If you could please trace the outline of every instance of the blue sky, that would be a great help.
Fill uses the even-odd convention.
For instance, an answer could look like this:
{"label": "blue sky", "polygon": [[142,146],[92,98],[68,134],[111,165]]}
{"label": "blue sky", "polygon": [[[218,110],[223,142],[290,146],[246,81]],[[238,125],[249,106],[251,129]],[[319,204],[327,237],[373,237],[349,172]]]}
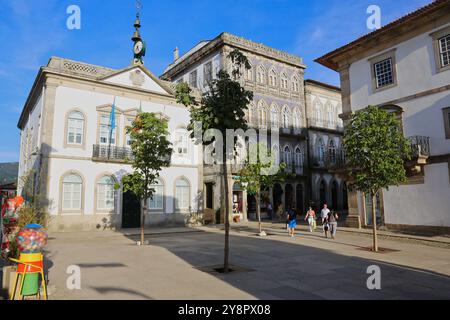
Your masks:
{"label": "blue sky", "polygon": [[[369,5],[376,4],[381,8],[383,25],[432,1],[429,0],[323,0],[319,1],[293,0],[224,0],[220,1],[200,0],[185,1],[171,0],[163,1],[143,0],[141,33],[147,44],[146,66],[158,76],[171,61],[173,49],[178,46],[182,54],[201,40],[210,39],[225,31],[301,56],[307,66],[306,77],[339,85],[338,74],[313,62],[314,59],[368,32],[366,22],[368,15],[365,11]],[[0,115],[0,162],[19,161],[19,132],[16,125],[22,109],[40,66],[45,65],[51,56],[59,56],[114,68],[123,68],[131,62],[131,38],[135,13],[135,0],[68,0],[0,0]],[[66,26],[67,15],[66,10],[69,5],[78,5],[81,9],[81,30],[69,30]]]}

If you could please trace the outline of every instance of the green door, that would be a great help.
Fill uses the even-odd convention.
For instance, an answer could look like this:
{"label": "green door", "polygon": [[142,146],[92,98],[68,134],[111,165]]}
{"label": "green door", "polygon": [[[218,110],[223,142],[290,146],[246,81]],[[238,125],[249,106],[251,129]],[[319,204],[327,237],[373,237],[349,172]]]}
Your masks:
{"label": "green door", "polygon": [[136,228],[140,227],[140,201],[134,193],[129,191],[123,194],[122,223],[122,228]]}

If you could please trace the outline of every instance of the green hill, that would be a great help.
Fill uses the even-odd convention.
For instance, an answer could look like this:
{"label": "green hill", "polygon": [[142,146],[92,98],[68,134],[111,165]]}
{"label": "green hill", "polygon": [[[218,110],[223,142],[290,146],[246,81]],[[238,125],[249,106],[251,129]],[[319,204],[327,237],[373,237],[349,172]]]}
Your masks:
{"label": "green hill", "polygon": [[0,184],[5,184],[15,182],[17,182],[18,172],[18,168],[19,164],[17,163],[0,163]]}

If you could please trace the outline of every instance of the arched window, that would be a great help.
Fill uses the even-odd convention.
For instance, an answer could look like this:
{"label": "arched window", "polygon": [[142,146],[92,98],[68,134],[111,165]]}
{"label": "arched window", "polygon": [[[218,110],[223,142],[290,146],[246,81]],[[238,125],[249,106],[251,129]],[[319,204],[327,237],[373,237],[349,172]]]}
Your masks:
{"label": "arched window", "polygon": [[280,164],[280,154],[279,149],[277,145],[273,145],[275,146],[272,146],[272,156],[274,160],[274,165],[277,166]]}
{"label": "arched window", "polygon": [[289,146],[285,146],[283,154],[283,161],[287,166],[291,166],[292,164],[292,159],[291,150]]}
{"label": "arched window", "polygon": [[190,185],[188,181],[184,179],[180,179],[176,181],[175,186],[175,209],[179,211],[186,211],[190,209]]}
{"label": "arched window", "polygon": [[271,69],[270,73],[269,74],[269,85],[275,87],[277,86],[277,74],[275,70],[276,69]]}
{"label": "arched window", "polygon": [[164,209],[164,185],[162,181],[158,179],[155,183],[151,185],[151,187],[154,191],[151,199],[148,200],[148,206],[150,210],[150,214],[152,210],[163,211]]}
{"label": "arched window", "polygon": [[323,124],[323,114],[322,109],[323,107],[320,101],[318,100],[316,100],[314,104],[314,111],[315,117],[314,122],[316,126],[322,126]]}
{"label": "arched window", "polygon": [[81,211],[82,205],[82,200],[83,180],[79,175],[75,174],[71,174],[64,177],[62,183],[62,207],[63,211]]}
{"label": "arched window", "polygon": [[329,101],[326,106],[327,116],[328,127],[333,125],[335,121],[334,116],[334,112],[332,104]]}
{"label": "arched window", "polygon": [[293,78],[292,76],[292,91],[297,92],[299,92],[299,81],[297,77],[298,76],[294,76]]}
{"label": "arched window", "polygon": [[82,145],[84,137],[83,138],[84,132],[84,116],[81,112],[75,111],[74,111],[69,114],[67,126],[67,144],[78,145]]}
{"label": "arched window", "polygon": [[252,66],[248,69],[246,69],[245,74],[245,80],[250,81],[254,81],[254,73],[253,69],[254,70]]}
{"label": "arched window", "polygon": [[114,210],[115,204],[115,193],[114,186],[115,182],[113,176],[104,176],[98,180],[97,185],[97,210],[107,210],[109,211]]}
{"label": "arched window", "polygon": [[186,129],[180,128],[175,131],[174,142],[173,146],[174,148],[175,155],[183,157],[187,156],[189,152],[189,140],[188,136],[189,134]]}
{"label": "arched window", "polygon": [[300,112],[297,107],[294,111],[293,121],[293,125],[295,129],[299,129],[301,126],[301,116]]}
{"label": "arched window", "polygon": [[264,67],[263,66],[259,66],[257,72],[257,82],[260,84],[265,84],[266,82],[266,72]]}
{"label": "arched window", "polygon": [[288,107],[286,105],[283,109],[282,120],[283,128],[289,129],[291,126],[291,113]]}
{"label": "arched window", "polygon": [[295,151],[295,163],[296,167],[303,167],[304,163],[304,161],[303,150],[299,147],[297,147]]}
{"label": "arched window", "polygon": [[329,144],[328,146],[329,158],[331,163],[334,164],[336,163],[336,146],[334,140],[330,138]]}
{"label": "arched window", "polygon": [[274,103],[271,107],[271,125],[278,128],[279,126],[279,112],[278,105],[277,107]]}
{"label": "arched window", "polygon": [[281,75],[281,88],[287,90],[288,90],[288,79],[286,73],[283,72]]}
{"label": "arched window", "polygon": [[261,126],[266,126],[267,124],[267,106],[264,100],[260,100],[258,104],[258,116],[259,122],[257,123]]}
{"label": "arched window", "polygon": [[320,137],[317,143],[316,150],[316,155],[317,159],[319,162],[323,162],[325,157],[325,146],[323,141]]}

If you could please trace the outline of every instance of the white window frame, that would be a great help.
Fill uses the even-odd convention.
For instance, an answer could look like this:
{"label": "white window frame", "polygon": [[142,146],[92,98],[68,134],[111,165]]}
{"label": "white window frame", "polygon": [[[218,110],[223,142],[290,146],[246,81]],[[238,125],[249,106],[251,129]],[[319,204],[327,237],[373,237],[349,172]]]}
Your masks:
{"label": "white window frame", "polygon": [[[68,116],[67,123],[67,127],[66,144],[69,145],[81,146],[84,145],[84,141],[85,117],[83,113],[79,111],[71,111]],[[73,141],[70,141],[71,134],[73,138]],[[76,140],[79,136],[79,141]],[[78,118],[75,116],[79,116]]]}
{"label": "white window frame", "polygon": [[[114,187],[115,183],[115,179],[111,176],[107,175],[104,175],[97,181],[96,186],[96,207],[97,211],[104,211],[111,212],[115,210],[116,194]],[[106,179],[110,180],[106,183]]]}
{"label": "white window frame", "polygon": [[[83,180],[81,176],[75,173],[70,173],[72,174],[67,174],[63,176],[61,183],[61,208],[62,212],[81,212],[83,205],[83,194],[84,190],[83,184]],[[66,202],[70,202],[67,207]],[[76,194],[78,194],[78,199],[76,198]],[[68,181],[73,177],[72,181]],[[69,196],[69,198],[66,197]],[[74,204],[77,203],[77,205]]]}
{"label": "white window frame", "polygon": [[[190,198],[191,188],[190,182],[185,178],[180,178],[175,181],[175,186],[174,184],[175,190],[175,210],[178,212],[187,212],[190,210],[191,206],[190,204],[191,202]],[[184,181],[185,185],[182,186],[177,184]]]}
{"label": "white window frame", "polygon": [[[164,212],[165,208],[165,186],[164,182],[160,179],[157,179],[155,184],[151,185],[151,188],[154,188],[153,199],[148,199],[148,208],[151,215],[152,211],[154,213],[159,213]],[[154,198],[157,197],[157,199]]]}

